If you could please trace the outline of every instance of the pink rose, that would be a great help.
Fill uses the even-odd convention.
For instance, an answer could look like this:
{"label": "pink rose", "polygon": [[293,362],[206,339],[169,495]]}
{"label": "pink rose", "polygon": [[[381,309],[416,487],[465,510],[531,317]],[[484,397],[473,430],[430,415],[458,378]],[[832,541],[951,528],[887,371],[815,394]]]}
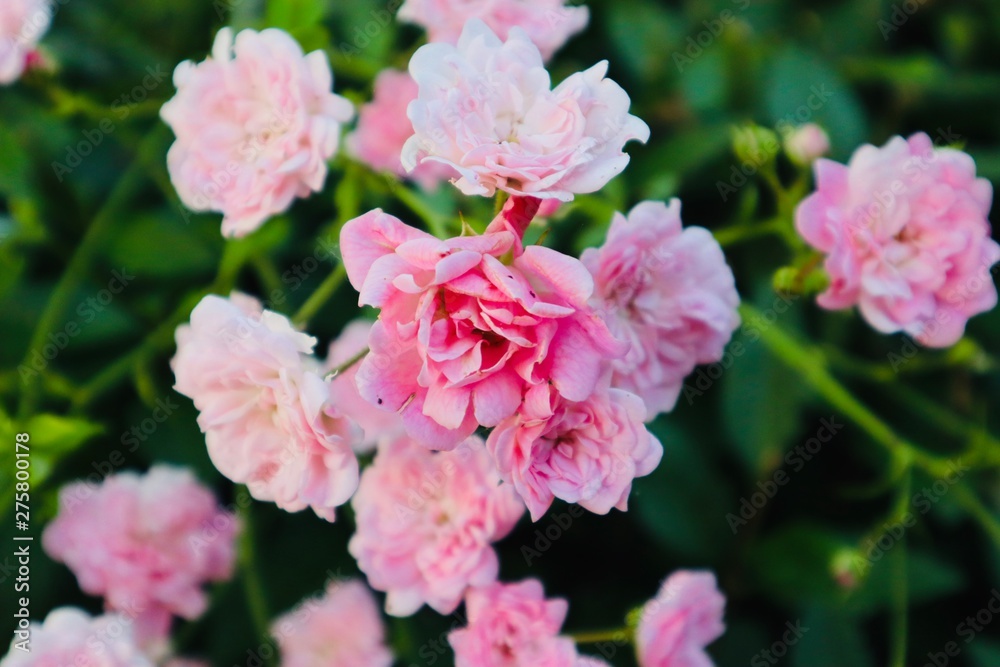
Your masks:
{"label": "pink rose", "polygon": [[537,207],[515,197],[485,234],[440,240],[376,209],[345,224],[340,237],[349,280],[360,293],[359,302],[383,309],[368,339],[371,350],[358,371],[357,382],[361,395],[373,403],[400,413],[411,437],[435,449],[449,449],[473,433],[478,425],[494,426],[518,410],[525,387],[549,382],[568,399],[583,400],[595,389],[607,358],[624,355],[624,345],[612,337],[603,321],[587,304],[593,289],[592,277],[579,261],[542,246],[521,247],[520,237]]}
{"label": "pink rose", "polygon": [[409,69],[420,90],[407,111],[416,133],[405,144],[401,161],[408,170],[430,161],[451,166],[460,176],[454,183],[464,194],[492,196],[498,188],[511,194],[570,201],[575,194],[595,192],[626,167],[630,157],[621,150],[628,140],[648,141],[649,128],[643,121],[629,114],[630,98],[617,83],[605,78],[607,61],[567,78],[553,90],[539,50],[522,30],[514,27],[504,43],[480,20],[469,20],[456,46],[435,42],[419,48],[411,59]]}
{"label": "pink rose", "polygon": [[486,585],[496,580],[499,563],[491,544],[509,534],[525,509],[513,488],[502,484],[480,438],[471,438],[450,452],[432,452],[404,437],[380,446],[373,464],[363,472],[359,489],[352,502],[356,515],[357,530],[348,547],[373,587],[387,592],[386,612],[396,616],[409,616],[426,603],[440,614],[449,614],[458,607],[468,587]]}
{"label": "pink rose", "polygon": [[501,422],[490,434],[487,446],[504,481],[511,483],[524,500],[534,522],[542,517],[555,498],[578,504],[592,512],[605,515],[614,507],[625,511],[633,479],[649,474],[658,465],[663,453],[662,444],[645,428],[646,408],[638,396],[619,389],[600,389],[580,402],[565,400],[544,383],[530,388],[518,413]]}
{"label": "pink rose", "polygon": [[379,73],[375,81],[373,101],[360,107],[356,129],[346,139],[348,151],[360,161],[377,171],[389,172],[401,178],[407,177],[419,183],[421,187],[428,190],[456,175],[451,168],[444,164],[428,162],[420,165],[408,175],[401,162],[401,152],[406,141],[413,133],[413,127],[407,116],[407,107],[417,96],[417,85],[406,71],[387,69]]}
{"label": "pink rose", "polygon": [[713,663],[704,650],[706,646],[722,635],[725,629],[723,622],[725,598],[717,588],[713,573],[682,570],[674,573],[665,581],[658,595],[643,607],[635,638],[639,667],[710,667]]}
{"label": "pink rose", "polygon": [[148,658],[134,641],[130,620],[117,615],[90,616],[82,610],[72,607],[60,607],[50,611],[44,622],[30,622],[30,642],[24,647],[18,648],[18,643],[22,640],[15,636],[9,651],[0,663],[0,667],[154,667],[154,663]]}
{"label": "pink rose", "polygon": [[426,29],[431,42],[457,43],[466,24],[471,19],[480,19],[502,39],[506,40],[514,27],[522,29],[547,61],[572,36],[585,28],[589,19],[589,10],[585,7],[567,6],[564,0],[406,0],[396,15],[399,20],[418,24]]}
{"label": "pink rose", "polygon": [[471,589],[466,597],[467,627],[451,632],[447,639],[455,651],[455,667],[608,667],[604,662],[578,655],[573,639],[559,635],[568,607],[566,601],[561,599],[546,599],[540,582],[532,579],[513,584],[495,583],[485,587]]}
{"label": "pink rose", "polygon": [[10,84],[18,80],[27,68],[40,39],[48,30],[54,10],[52,0],[1,0],[0,5],[0,85]]}
{"label": "pink rose", "polygon": [[123,473],[111,476],[97,487],[88,482],[73,483],[60,490],[58,515],[47,527],[42,536],[43,547],[52,559],[66,564],[77,577],[81,589],[88,594],[104,597],[106,609],[136,615],[137,634],[147,641],[166,636],[172,615],[194,620],[204,612],[208,600],[201,587],[206,583],[230,578],[235,560],[234,542],[237,531],[236,517],[220,509],[213,495],[186,470],[158,464],[146,474]]}
{"label": "pink rose", "polygon": [[726,345],[740,322],[737,310],[739,303],[732,272],[719,245],[708,230],[698,227],[682,228],[679,200],[673,199],[668,207],[660,202],[643,202],[634,207],[627,216],[615,213],[603,247],[584,250],[581,260],[594,276],[597,308],[604,313],[612,332],[618,337],[630,341],[630,350],[624,358],[611,362],[614,372],[613,385],[637,394],[645,401],[650,419],[674,407],[686,376],[700,363],[712,363],[721,359]]}
{"label": "pink rose", "polygon": [[829,137],[823,129],[814,123],[807,123],[789,131],[784,138],[784,149],[789,158],[794,162],[802,166],[807,166],[828,153],[830,149]]}
{"label": "pink rose", "polygon": [[306,599],[295,608],[277,619],[272,626],[272,634],[278,641],[282,667],[314,667],[320,665],[329,665],[339,667],[390,667],[394,659],[385,642],[385,628],[372,594],[361,582],[354,580],[334,580],[329,582],[323,596]]}
{"label": "pink rose", "polygon": [[[402,435],[405,431],[402,419],[397,415],[372,404],[360,395],[356,382],[357,372],[361,362],[357,361],[344,371],[329,380],[331,400],[341,414],[346,416],[363,430],[364,436],[352,443],[354,451],[360,454],[372,451],[378,444]],[[324,369],[329,373],[368,349],[368,340],[373,322],[365,319],[356,319],[345,326],[338,338],[331,342]]]}
{"label": "pink rose", "polygon": [[273,502],[291,513],[310,507],[322,518],[334,521],[334,508],[348,501],[358,484],[358,463],[350,445],[361,438],[357,426],[342,416],[331,402],[329,383],[323,380],[319,362],[311,356],[316,339],[295,330],[285,316],[266,310],[253,298],[236,293],[229,299],[208,295],[193,310],[190,325],[179,327],[176,334],[178,350],[171,363],[176,379],[175,390],[191,398],[199,411],[198,424],[206,435],[209,457],[223,475],[235,482],[246,484],[254,498]]}
{"label": "pink rose", "polygon": [[998,295],[989,270],[1000,258],[1000,247],[991,237],[991,227],[987,218],[992,200],[992,186],[986,179],[976,178],[975,163],[968,154],[949,148],[935,149],[928,135],[919,132],[906,140],[896,136],[880,149],[867,144],[858,149],[846,166],[822,158],[815,165],[817,190],[798,206],[795,226],[808,243],[827,255],[824,265],[830,277],[830,287],[816,300],[823,308],[840,309],[857,305],[866,321],[883,334],[904,331],[926,347],[947,347],[961,339],[968,318],[995,307]]}
{"label": "pink rose", "polygon": [[184,204],[193,211],[219,211],[223,213],[222,231],[225,236],[243,236],[257,229],[266,219],[287,209],[295,197],[303,197],[322,188],[327,172],[327,162],[337,150],[341,125],[351,119],[354,110],[347,100],[331,92],[332,78],[327,57],[319,50],[305,56],[297,42],[281,29],[243,30],[233,39],[232,29],[224,28],[217,35],[210,58],[198,64],[187,61],[180,63],[173,74],[177,93],[160,111],[163,119],[178,137],[167,155],[171,180]]}

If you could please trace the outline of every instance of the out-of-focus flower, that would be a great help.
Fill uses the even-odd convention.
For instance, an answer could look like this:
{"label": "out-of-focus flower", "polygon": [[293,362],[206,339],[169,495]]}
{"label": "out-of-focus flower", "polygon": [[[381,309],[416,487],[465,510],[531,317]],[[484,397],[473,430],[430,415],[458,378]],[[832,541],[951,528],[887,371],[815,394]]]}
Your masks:
{"label": "out-of-focus flower", "polygon": [[883,333],[905,332],[927,347],[950,347],[962,337],[968,318],[994,308],[998,295],[989,270],[1000,258],[1000,246],[991,237],[991,227],[987,217],[992,201],[992,186],[988,180],[976,177],[975,163],[967,153],[948,148],[935,149],[928,135],[919,132],[907,140],[896,136],[880,149],[869,144],[857,149],[847,166],[823,158],[814,165],[818,189],[798,206],[795,227],[808,243],[827,255],[824,266],[830,278],[829,288],[816,299],[823,308],[840,309],[857,305],[870,326]]}
{"label": "out-of-focus flower", "polygon": [[17,81],[27,68],[40,39],[48,30],[54,10],[52,0],[3,0],[0,4],[0,85],[6,85]]}
{"label": "out-of-focus flower", "polygon": [[419,48],[410,61],[409,71],[419,88],[417,99],[410,104],[408,114],[416,132],[405,144],[401,161],[408,170],[429,161],[448,165],[461,176],[453,182],[464,194],[492,196],[498,188],[511,194],[570,201],[575,194],[595,192],[626,167],[630,157],[622,151],[626,141],[647,141],[650,129],[642,120],[629,114],[630,98],[620,86],[606,77],[607,61],[567,78],[553,90],[539,51],[524,32],[514,27],[504,43],[480,20],[468,21],[457,44],[431,43]]}
{"label": "out-of-focus flower", "polygon": [[712,663],[704,648],[722,635],[725,629],[723,621],[725,598],[716,586],[715,576],[709,572],[683,571],[674,572],[663,584],[657,596],[643,607],[635,637],[639,667],[711,667]]}
{"label": "out-of-focus flower", "polygon": [[418,166],[408,174],[401,164],[401,154],[404,144],[413,133],[413,127],[407,116],[407,107],[417,96],[417,85],[408,72],[386,68],[376,77],[372,101],[360,107],[356,129],[346,139],[347,150],[357,159],[378,171],[387,171],[399,177],[406,177],[417,182],[425,189],[432,189],[439,183],[458,175],[449,166],[439,163],[427,162]]}
{"label": "out-of-focus flower", "polygon": [[830,149],[829,137],[823,129],[814,123],[808,123],[790,130],[784,137],[784,149],[789,158],[794,162],[802,166],[807,166],[828,153]]}
{"label": "out-of-focus flower", "polygon": [[509,485],[503,485],[480,439],[472,437],[450,452],[434,452],[404,437],[380,446],[373,464],[363,472],[359,489],[352,502],[356,515],[357,530],[348,547],[374,588],[387,592],[386,612],[396,616],[409,616],[425,603],[443,615],[456,610],[469,586],[483,586],[496,580],[499,564],[492,544],[508,534],[524,512],[524,505]]}
{"label": "out-of-focus flower", "polygon": [[[346,223],[340,237],[349,280],[360,293],[360,303],[382,308],[369,338],[370,352],[357,372],[357,384],[363,398],[401,414],[410,436],[435,449],[450,449],[473,433],[478,425],[493,426],[516,412],[526,387],[551,382],[558,391],[572,400],[583,400],[593,391],[609,357],[624,355],[625,345],[612,337],[603,321],[587,304],[593,289],[592,277],[578,260],[539,245],[521,249],[520,237],[529,218],[491,227],[487,234],[441,240],[407,225],[378,209]],[[500,219],[519,209],[520,201],[512,200]]]}
{"label": "out-of-focus flower", "polygon": [[186,470],[158,464],[142,476],[130,472],[110,476],[96,489],[86,482],[73,483],[61,489],[59,513],[43,532],[43,547],[54,560],[65,563],[75,574],[83,592],[104,597],[106,609],[135,615],[136,633],[143,641],[166,636],[172,614],[191,620],[203,614],[208,600],[201,587],[206,583],[230,578],[235,560],[234,541],[237,530],[236,517],[219,509],[215,497]]}
{"label": "out-of-focus flower", "polygon": [[[351,444],[358,454],[370,452],[381,442],[385,442],[403,434],[405,430],[402,420],[397,414],[384,410],[364,399],[357,390],[356,377],[360,363],[360,359],[330,380],[331,399],[338,411],[360,426],[363,431],[363,436]],[[347,324],[337,339],[331,342],[324,367],[328,374],[368,349],[368,340],[373,322],[365,319],[357,319]]]}
{"label": "out-of-focus flower", "polygon": [[685,378],[697,364],[718,362],[740,320],[737,310],[739,303],[732,272],[719,245],[710,232],[700,227],[682,228],[679,200],[673,199],[668,207],[661,202],[643,202],[634,207],[627,216],[615,213],[603,247],[584,250],[581,260],[594,276],[596,308],[603,312],[613,334],[632,343],[626,357],[611,362],[614,372],[613,385],[638,394],[645,401],[650,419],[674,407]]}
{"label": "out-of-focus flower", "polygon": [[559,634],[569,606],[564,599],[546,599],[540,582],[532,579],[513,584],[495,583],[486,587],[471,589],[466,597],[467,627],[451,632],[447,638],[455,652],[455,667],[598,667],[607,663],[578,655],[573,640]]}
{"label": "out-of-focus flower", "polygon": [[60,607],[51,611],[43,622],[31,622],[28,629],[30,641],[18,648],[18,643],[23,640],[16,635],[7,654],[0,663],[0,667],[155,667],[153,663],[136,643],[133,635],[131,619],[115,614],[92,617],[83,611],[73,607]]}
{"label": "out-of-focus flower", "polygon": [[619,389],[601,389],[579,402],[569,401],[561,397],[545,383],[529,389],[517,414],[501,422],[490,434],[487,445],[504,480],[511,483],[524,500],[534,521],[542,517],[555,498],[578,504],[594,513],[605,514],[615,507],[624,511],[634,478],[647,475],[659,464],[663,451],[661,443],[644,426],[646,409],[640,397]]}
{"label": "out-of-focus flower", "polygon": [[246,484],[253,497],[272,502],[291,513],[310,507],[322,518],[333,521],[336,507],[346,502],[358,486],[358,462],[350,445],[361,438],[357,426],[342,416],[331,402],[329,385],[321,376],[320,363],[311,356],[316,339],[294,329],[286,317],[263,309],[257,300],[236,292],[228,299],[212,295],[205,297],[192,312],[190,324],[177,328],[177,353],[170,364],[176,376],[175,390],[191,398],[199,411],[198,424],[206,435],[209,456],[221,473],[233,481]]}
{"label": "out-of-focus flower", "polygon": [[278,641],[282,659],[282,667],[390,667],[394,659],[385,642],[385,628],[372,593],[360,582],[355,580],[335,580],[330,582],[321,597],[304,601],[274,622],[271,633]]}
{"label": "out-of-focus flower", "polygon": [[589,19],[589,11],[586,7],[567,6],[565,0],[406,0],[396,16],[401,20],[417,24],[427,29],[430,42],[457,43],[467,22],[471,19],[480,19],[502,39],[506,40],[514,27],[524,30],[528,37],[538,48],[545,60],[549,59],[570,37],[585,28]]}
{"label": "out-of-focus flower", "polygon": [[197,64],[185,60],[174,71],[175,96],[162,107],[161,116],[178,137],[167,155],[171,180],[184,204],[193,211],[218,211],[223,213],[222,231],[225,236],[243,236],[257,229],[268,218],[287,209],[295,197],[303,197],[322,188],[327,172],[327,162],[337,150],[342,125],[353,117],[353,106],[345,99],[331,92],[332,77],[326,55],[319,50],[305,56],[297,42],[281,29],[243,30],[234,37],[230,28],[223,28],[216,37],[211,57]]}

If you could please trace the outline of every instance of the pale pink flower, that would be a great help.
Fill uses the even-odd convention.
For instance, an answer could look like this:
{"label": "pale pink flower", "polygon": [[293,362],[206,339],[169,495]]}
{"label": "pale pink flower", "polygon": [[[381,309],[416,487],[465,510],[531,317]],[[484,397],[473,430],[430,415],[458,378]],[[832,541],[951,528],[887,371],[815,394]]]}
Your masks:
{"label": "pale pink flower", "polygon": [[40,39],[48,30],[54,10],[52,0],[1,0],[0,5],[0,85],[10,84],[19,79],[27,68]]}
{"label": "pale pink flower", "polygon": [[546,61],[572,36],[585,28],[589,20],[589,9],[581,6],[567,6],[566,0],[406,0],[396,15],[399,20],[420,25],[427,30],[429,41],[438,42],[457,43],[467,22],[471,19],[480,19],[502,39],[506,40],[514,27],[522,29],[537,47]]}
{"label": "pale pink flower", "polygon": [[183,203],[193,211],[218,211],[223,213],[222,231],[225,236],[243,236],[257,229],[266,219],[287,209],[296,197],[304,197],[322,188],[327,172],[327,161],[337,152],[342,124],[353,117],[353,106],[345,99],[331,92],[332,76],[326,55],[321,50],[304,55],[296,40],[279,29],[243,30],[234,39],[232,29],[222,28],[215,39],[211,57],[198,64],[187,61],[180,63],[173,74],[177,93],[161,110],[162,119],[172,128],[177,138],[167,155],[171,179]]}
{"label": "pale pink flower", "polygon": [[575,644],[569,637],[559,635],[568,607],[566,601],[561,599],[546,599],[541,583],[533,578],[517,583],[509,584],[495,583],[485,587],[470,589],[466,597],[467,627],[450,632],[448,639],[455,653],[455,667],[606,667],[606,663],[578,655]]}
{"label": "pale pink flower", "polygon": [[31,622],[28,629],[30,641],[18,648],[18,643],[24,639],[16,633],[7,654],[0,663],[1,667],[155,667],[153,663],[134,641],[131,619],[114,614],[92,617],[76,607],[60,607],[51,611],[43,622]]}
{"label": "pale pink flower", "polygon": [[521,247],[520,235],[538,206],[515,197],[484,235],[440,240],[376,209],[345,224],[340,238],[348,277],[360,294],[359,302],[383,309],[368,339],[371,350],[358,371],[357,382],[361,395],[371,402],[401,414],[410,436],[435,449],[449,449],[473,433],[478,425],[493,426],[516,412],[526,386],[549,383],[569,399],[584,400],[594,389],[608,359],[625,353],[625,345],[611,336],[603,320],[587,305],[593,289],[592,277],[578,260],[541,246]]}
{"label": "pale pink flower", "polygon": [[135,615],[136,634],[146,640],[166,636],[172,615],[194,620],[204,612],[208,600],[202,588],[205,583],[228,579],[232,573],[235,557],[234,542],[237,531],[236,517],[220,509],[212,492],[197,481],[189,471],[157,464],[145,476],[127,472],[111,476],[95,488],[88,482],[73,483],[61,489],[59,513],[42,534],[43,549],[55,560],[64,563],[75,573],[81,589],[88,594],[104,597],[106,609]]}
{"label": "pale pink flower", "polygon": [[365,469],[352,505],[356,513],[357,530],[348,547],[373,588],[387,592],[386,611],[395,616],[408,616],[426,604],[443,615],[455,611],[469,586],[482,586],[496,581],[499,560],[491,545],[508,534],[524,512],[524,505],[510,486],[502,484],[481,439],[472,437],[450,452],[434,452],[404,437],[381,445],[372,465]]}
{"label": "pale pink flower", "polygon": [[[401,416],[383,409],[364,399],[357,389],[356,376],[361,363],[360,359],[330,380],[330,390],[331,400],[339,412],[358,425],[363,431],[363,436],[352,443],[354,451],[360,454],[372,451],[378,444],[403,434],[405,430]],[[324,369],[330,373],[368,349],[368,339],[374,321],[363,319],[356,319],[345,326],[342,332],[330,345]]]}
{"label": "pale pink flower", "polygon": [[614,372],[613,385],[639,395],[646,403],[649,419],[674,407],[685,378],[697,364],[715,362],[721,359],[726,345],[740,322],[737,310],[739,303],[732,272],[719,245],[706,229],[699,227],[682,228],[679,200],[673,199],[668,207],[661,202],[643,202],[634,207],[627,216],[615,213],[603,247],[584,250],[581,260],[594,276],[596,308],[603,312],[613,334],[632,343],[625,358],[611,362]]}
{"label": "pale pink flower", "polygon": [[806,167],[830,151],[830,142],[827,133],[820,127],[814,123],[808,123],[792,129],[785,135],[783,145],[786,153],[793,162]]}
{"label": "pale pink flower", "polygon": [[322,596],[305,600],[296,607],[277,619],[272,626],[271,633],[278,641],[282,659],[281,667],[390,667],[394,659],[385,642],[385,628],[372,593],[360,582],[355,580],[334,580],[329,582]]}
{"label": "pale pink flower", "polygon": [[505,482],[511,482],[526,504],[534,522],[542,517],[555,498],[579,505],[592,512],[605,515],[613,508],[626,510],[632,481],[653,471],[662,457],[662,444],[645,428],[646,409],[641,398],[624,390],[600,388],[580,402],[569,401],[558,395],[549,385],[541,384],[530,388],[518,413],[501,422],[490,434],[487,445]]}
{"label": "pale pink flower", "polygon": [[809,244],[827,255],[824,265],[831,281],[827,290],[816,299],[821,307],[839,310],[857,305],[870,326],[883,333],[905,332],[927,347],[947,347],[961,339],[968,318],[991,309],[997,304],[997,292],[989,270],[1000,258],[1000,246],[991,237],[991,227],[987,217],[992,201],[992,186],[988,180],[976,177],[975,163],[967,153],[948,148],[935,149],[928,135],[919,132],[906,140],[896,136],[880,149],[868,144],[856,150],[847,166],[824,159],[815,162],[817,190],[800,204],[796,213],[796,228]]}
{"label": "pale pink flower", "polygon": [[234,482],[246,484],[253,498],[273,502],[290,513],[311,507],[318,516],[333,522],[336,507],[346,502],[358,486],[358,461],[350,446],[360,438],[358,427],[341,415],[331,401],[329,383],[323,379],[319,362],[311,356],[316,339],[294,329],[286,317],[263,309],[255,299],[236,293],[230,299],[207,295],[192,312],[190,324],[178,328],[176,335],[178,350],[170,365],[176,376],[175,390],[192,399],[199,412],[198,424],[206,435],[209,457],[222,474]]}
{"label": "pale pink flower", "polygon": [[725,629],[723,621],[725,598],[717,588],[715,576],[709,572],[687,571],[682,570],[674,573],[665,581],[657,596],[643,607],[635,637],[639,667],[712,667],[713,663],[704,648],[722,635]]}
{"label": "pale pink flower", "polygon": [[386,69],[379,73],[374,82],[374,92],[372,101],[360,107],[356,129],[346,139],[347,150],[357,159],[377,171],[389,172],[401,178],[405,177],[415,181],[425,189],[432,189],[439,183],[457,175],[448,165],[428,161],[420,165],[408,174],[401,164],[401,154],[404,144],[413,133],[413,127],[407,115],[407,107],[417,96],[417,85],[408,72],[391,69]]}
{"label": "pale pink flower", "polygon": [[410,61],[409,70],[420,90],[407,111],[416,133],[405,144],[401,161],[408,170],[429,161],[449,165],[461,175],[454,183],[464,194],[492,196],[498,188],[511,194],[570,201],[577,194],[597,191],[626,167],[630,157],[622,151],[625,143],[634,139],[644,142],[649,139],[649,128],[642,120],[629,114],[630,98],[618,84],[606,77],[607,61],[570,76],[553,90],[538,49],[523,31],[514,27],[504,43],[478,18],[467,23],[457,45],[431,43],[419,48]]}

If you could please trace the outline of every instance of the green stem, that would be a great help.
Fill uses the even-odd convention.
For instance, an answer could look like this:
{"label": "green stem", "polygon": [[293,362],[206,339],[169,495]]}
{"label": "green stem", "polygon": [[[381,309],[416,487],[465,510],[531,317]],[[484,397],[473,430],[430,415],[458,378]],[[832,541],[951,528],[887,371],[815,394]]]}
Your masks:
{"label": "green stem", "polygon": [[363,359],[371,351],[367,346],[365,348],[342,364],[328,373],[326,377],[335,378]]}
{"label": "green stem", "polygon": [[401,185],[393,189],[392,193],[403,203],[421,218],[427,226],[431,233],[439,238],[447,238],[450,236],[445,223],[431,207],[417,194],[405,186]]}
{"label": "green stem", "polygon": [[[907,551],[906,536],[904,532],[895,546],[892,562],[893,567],[892,578],[892,617],[891,621],[892,633],[892,656],[890,662],[891,667],[906,667],[907,640],[908,630],[908,596]],[[912,472],[908,471],[900,488],[895,515],[904,515],[908,512],[912,478]]]}
{"label": "green stem", "polygon": [[254,530],[252,515],[253,502],[239,509],[241,531],[238,548],[238,557],[249,610],[259,637],[264,639],[270,635],[270,618],[265,590],[256,564]]}
{"label": "green stem", "polygon": [[975,519],[982,525],[998,550],[1000,550],[1000,522],[971,490],[963,484],[958,484],[954,490],[957,500],[969,513]]}
{"label": "green stem", "polygon": [[736,225],[713,231],[713,235],[721,246],[726,247],[735,245],[769,235],[782,235],[782,221],[777,218],[769,220],[758,223]]}
{"label": "green stem", "polygon": [[[915,463],[936,477],[942,477],[948,470],[948,462],[923,451],[899,436],[874,413],[857,399],[828,372],[826,358],[818,348],[805,346],[783,331],[775,324],[757,327],[761,340],[777,358],[801,375],[803,379],[825,399],[845,416],[859,426],[877,442],[886,448],[903,470],[911,463]],[[749,304],[742,304],[739,309],[744,321],[763,321],[759,312]]]}
{"label": "green stem", "polygon": [[[23,363],[29,365],[32,352],[44,346],[46,336],[57,327],[77,289],[83,283],[95,256],[109,235],[115,223],[120,220],[125,206],[144,181],[142,159],[136,159],[130,165],[90,224],[50,297],[37,324],[26,351]],[[39,397],[39,385],[37,377],[27,381],[19,406],[19,417],[24,418],[34,411]],[[141,155],[158,146],[163,138],[163,132],[155,132],[148,136],[138,151]]]}
{"label": "green stem", "polygon": [[577,644],[590,644],[606,642],[625,643],[632,641],[633,631],[627,627],[606,630],[575,633],[569,635]]}
{"label": "green stem", "polygon": [[305,326],[309,321],[337,291],[347,277],[345,265],[341,262],[324,280],[294,315],[292,320],[296,325]]}

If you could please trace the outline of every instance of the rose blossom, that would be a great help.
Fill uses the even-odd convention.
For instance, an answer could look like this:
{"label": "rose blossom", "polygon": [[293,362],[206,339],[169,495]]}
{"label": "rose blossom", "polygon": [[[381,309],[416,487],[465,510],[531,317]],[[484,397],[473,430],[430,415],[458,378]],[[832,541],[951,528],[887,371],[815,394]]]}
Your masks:
{"label": "rose blossom", "polygon": [[530,388],[517,414],[501,422],[490,434],[487,445],[504,480],[511,483],[524,500],[534,522],[542,517],[555,498],[578,504],[592,512],[605,515],[614,507],[625,511],[633,479],[649,474],[659,464],[663,451],[661,443],[645,428],[646,408],[639,397],[624,390],[600,388],[581,402],[565,400],[544,383]]}
{"label": "rose blossom", "polygon": [[281,29],[243,30],[234,37],[231,28],[222,28],[216,37],[211,57],[198,64],[182,61],[173,73],[177,94],[161,108],[161,116],[178,137],[167,155],[171,180],[184,204],[193,211],[221,211],[223,235],[241,237],[257,229],[268,218],[287,209],[295,197],[303,197],[322,188],[327,172],[327,162],[337,150],[341,125],[351,119],[354,110],[347,100],[331,92],[332,78],[327,58],[321,50],[305,55],[296,41]]}
{"label": "rose blossom", "polygon": [[340,238],[348,277],[360,294],[359,302],[383,309],[368,339],[371,350],[356,373],[360,394],[377,405],[401,413],[409,435],[434,449],[449,449],[473,433],[478,425],[493,426],[516,412],[525,387],[548,382],[569,399],[582,400],[592,392],[604,368],[606,358],[624,355],[625,345],[612,337],[602,319],[586,304],[594,288],[591,276],[578,260],[541,246],[521,247],[520,237],[539,202],[513,198],[484,235],[440,240],[376,209],[345,224]]}
{"label": "rose blossom", "polygon": [[573,74],[553,90],[538,49],[521,29],[513,28],[504,43],[479,19],[468,21],[456,46],[435,42],[421,47],[411,59],[409,69],[420,90],[407,111],[416,133],[405,143],[401,162],[409,170],[428,161],[450,165],[460,176],[454,183],[464,194],[492,196],[498,188],[511,194],[570,201],[575,194],[595,192],[626,167],[630,157],[621,150],[628,140],[648,141],[649,128],[643,121],[629,114],[630,98],[618,84],[606,78],[606,60],[583,72]]}
{"label": "rose blossom", "polygon": [[545,60],[549,59],[570,37],[585,28],[589,19],[589,11],[586,7],[566,6],[565,0],[406,0],[396,15],[399,20],[420,25],[427,30],[429,41],[454,44],[458,42],[464,27],[470,19],[480,19],[502,39],[506,40],[514,27],[524,30],[528,37],[538,48]]}
{"label": "rose blossom", "polygon": [[723,622],[725,598],[717,588],[713,573],[683,570],[674,573],[665,581],[657,596],[643,607],[635,638],[639,667],[710,667],[713,663],[704,650],[706,646],[722,635],[725,629]]}
{"label": "rose blossom", "polygon": [[420,165],[408,175],[401,162],[401,152],[406,141],[413,133],[413,127],[407,116],[407,107],[417,96],[417,85],[406,71],[387,69],[379,73],[375,80],[373,100],[359,109],[357,127],[346,139],[347,150],[357,159],[377,171],[387,171],[399,177],[407,177],[417,182],[425,189],[432,189],[439,183],[456,175],[454,171],[446,165],[429,161]]}
{"label": "rose blossom", "polygon": [[322,377],[319,362],[311,356],[316,339],[294,329],[286,317],[263,309],[255,299],[235,292],[229,299],[207,295],[192,312],[190,324],[178,328],[176,335],[178,350],[171,363],[176,379],[175,390],[191,398],[199,411],[198,422],[206,437],[209,456],[221,473],[233,481],[246,484],[254,498],[273,502],[291,513],[310,507],[322,518],[334,521],[334,508],[346,502],[358,486],[358,463],[350,445],[361,437],[356,426],[337,411],[330,399],[330,386]]}
{"label": "rose blossom", "polygon": [[26,69],[38,42],[48,29],[53,13],[52,0],[1,0],[0,5],[0,85],[10,84],[19,79]]}
{"label": "rose blossom", "polygon": [[441,614],[449,614],[457,608],[468,587],[493,583],[498,575],[498,558],[491,545],[509,533],[523,513],[525,507],[509,484],[503,486],[481,439],[473,436],[451,452],[434,452],[404,437],[381,445],[372,465],[364,470],[359,488],[352,502],[356,515],[357,530],[348,547],[374,588],[387,592],[386,612],[396,616],[409,616],[425,603]]}
{"label": "rose blossom", "polygon": [[154,667],[153,663],[134,641],[131,619],[114,614],[92,617],[83,611],[73,607],[60,607],[50,611],[44,622],[31,622],[29,627],[30,639],[27,649],[17,647],[21,640],[15,635],[8,653],[0,662],[0,667]]}
{"label": "rose blossom", "polygon": [[603,247],[584,250],[581,260],[594,276],[596,301],[615,335],[632,343],[625,358],[613,361],[613,385],[638,394],[645,401],[650,419],[674,407],[685,378],[697,364],[718,362],[740,320],[737,310],[739,303],[732,272],[719,245],[707,229],[696,227],[682,228],[679,200],[673,199],[668,207],[661,202],[643,202],[635,206],[627,216],[615,213]]}
{"label": "rose blossom", "polygon": [[111,476],[96,488],[85,482],[70,484],[60,491],[58,514],[42,535],[44,549],[54,560],[65,563],[75,574],[84,593],[104,597],[107,610],[137,613],[138,633],[145,640],[166,636],[172,614],[193,620],[204,612],[208,600],[201,586],[208,582],[225,580],[231,576],[235,558],[234,541],[237,530],[236,517],[219,509],[213,494],[186,470],[157,464],[145,476],[127,472]]}
{"label": "rose blossom", "polygon": [[321,597],[308,599],[275,621],[271,633],[278,641],[282,659],[281,667],[390,667],[394,659],[385,643],[385,628],[372,594],[361,582],[354,580],[332,580]]}
{"label": "rose blossom", "polygon": [[607,667],[606,663],[592,658],[578,655],[575,644],[571,638],[559,635],[568,607],[566,601],[561,599],[546,599],[541,583],[533,578],[522,582],[511,584],[496,583],[480,588],[470,589],[466,597],[467,627],[453,631],[448,636],[448,640],[454,650],[456,667]]}
{"label": "rose blossom", "polygon": [[[340,412],[347,416],[363,430],[363,436],[352,443],[354,451],[361,454],[372,450],[380,443],[406,432],[402,420],[397,414],[384,410],[364,399],[359,393],[356,382],[360,359],[330,380],[330,399]],[[373,322],[365,319],[356,319],[345,326],[338,338],[331,342],[324,368],[329,373],[368,349],[368,340]]]}
{"label": "rose blossom", "polygon": [[906,332],[925,346],[946,348],[961,339],[968,318],[995,307],[998,295],[989,270],[1000,258],[1000,247],[991,237],[991,227],[987,218],[992,200],[992,186],[988,180],[976,177],[975,163],[968,154],[951,148],[935,149],[929,136],[920,132],[906,140],[896,136],[880,149],[867,144],[856,151],[847,166],[823,159],[815,163],[817,190],[800,204],[796,213],[796,228],[809,244],[826,254],[825,265],[831,284],[816,300],[823,308],[840,309],[857,305],[869,324],[882,333]]}

